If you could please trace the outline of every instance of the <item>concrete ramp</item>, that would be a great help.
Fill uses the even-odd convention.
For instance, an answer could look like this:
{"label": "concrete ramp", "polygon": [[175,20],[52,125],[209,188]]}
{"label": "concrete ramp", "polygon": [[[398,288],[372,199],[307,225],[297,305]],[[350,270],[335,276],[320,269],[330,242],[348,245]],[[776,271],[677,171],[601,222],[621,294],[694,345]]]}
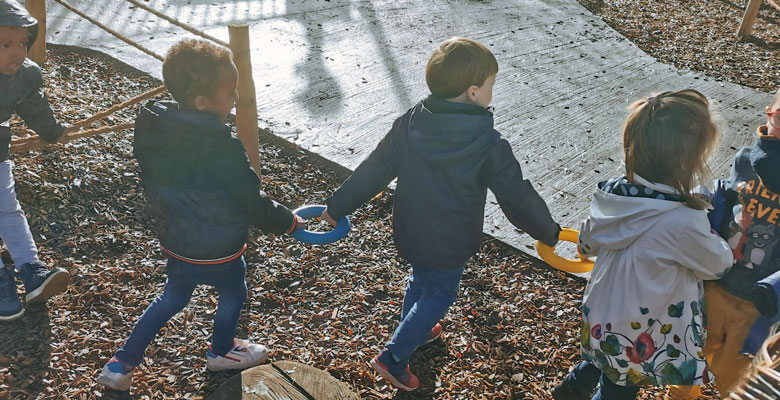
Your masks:
{"label": "concrete ramp", "polygon": [[[425,2],[386,0],[268,0],[220,2],[212,0],[151,0],[144,3],[227,41],[227,23],[239,21],[250,25],[253,66],[261,124],[275,134],[353,170],[386,133],[394,119],[427,94],[423,70],[433,49],[443,40],[454,35],[471,37],[490,47],[501,66],[493,96],[497,128],[509,140],[525,172],[549,204],[556,219],[564,226],[577,227],[586,214],[595,183],[619,173],[622,156],[619,134],[629,103],[659,91],[695,88],[709,97],[722,117],[723,140],[711,166],[718,175],[726,174],[735,150],[753,141],[752,135],[772,95],[712,79],[657,62],[573,0],[430,0]],[[192,35],[122,1],[74,0],[72,4],[163,55],[174,42]],[[119,41],[50,1],[48,42],[83,46],[99,50],[159,78],[161,63]],[[533,255],[530,238],[514,230],[491,197],[483,231]]]}

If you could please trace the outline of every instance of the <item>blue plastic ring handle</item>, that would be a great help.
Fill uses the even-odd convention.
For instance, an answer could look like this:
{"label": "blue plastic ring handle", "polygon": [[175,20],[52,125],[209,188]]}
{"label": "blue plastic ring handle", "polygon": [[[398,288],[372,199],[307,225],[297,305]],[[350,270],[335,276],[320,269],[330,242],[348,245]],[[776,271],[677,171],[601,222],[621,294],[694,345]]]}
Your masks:
{"label": "blue plastic ring handle", "polygon": [[[338,221],[334,230],[325,232],[310,231],[305,229],[297,229],[290,233],[290,236],[304,243],[311,244],[327,244],[335,242],[347,236],[351,228],[348,217],[344,216]],[[304,219],[308,219],[320,217],[326,206],[320,205],[304,206],[294,210],[293,213]]]}

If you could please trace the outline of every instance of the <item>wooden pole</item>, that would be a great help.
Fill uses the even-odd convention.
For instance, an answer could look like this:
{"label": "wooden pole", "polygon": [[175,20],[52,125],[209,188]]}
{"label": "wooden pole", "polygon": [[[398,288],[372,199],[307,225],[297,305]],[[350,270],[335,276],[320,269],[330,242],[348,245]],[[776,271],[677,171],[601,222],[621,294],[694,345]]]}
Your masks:
{"label": "wooden pole", "polygon": [[40,65],[44,64],[46,60],[46,5],[45,0],[26,0],[25,6],[32,16],[38,20],[38,34],[36,40],[32,45],[28,53],[28,57],[35,62]]}
{"label": "wooden pole", "polygon": [[236,124],[238,137],[241,141],[247,153],[251,165],[262,182],[261,165],[261,160],[259,152],[259,135],[256,94],[252,73],[249,40],[249,29],[247,24],[234,23],[228,25],[230,48],[233,54],[233,59],[238,71],[238,90],[239,100],[236,107]]}
{"label": "wooden pole", "polygon": [[737,33],[738,37],[750,34],[752,32],[754,23],[757,17],[761,2],[761,0],[749,0],[748,4],[745,11],[743,18]]}

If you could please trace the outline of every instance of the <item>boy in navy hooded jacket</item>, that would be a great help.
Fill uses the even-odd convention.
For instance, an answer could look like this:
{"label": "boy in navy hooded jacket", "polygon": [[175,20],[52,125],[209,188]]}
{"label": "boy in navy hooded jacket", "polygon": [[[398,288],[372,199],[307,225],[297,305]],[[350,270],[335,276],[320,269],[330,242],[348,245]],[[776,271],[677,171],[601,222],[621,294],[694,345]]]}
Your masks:
{"label": "boy in navy hooded jacket", "polygon": [[97,382],[111,389],[123,391],[129,390],[135,368],[142,362],[146,348],[168,321],[188,304],[195,288],[202,285],[212,286],[218,294],[212,339],[206,350],[206,366],[208,370],[244,369],[264,362],[270,354],[266,346],[235,337],[240,315],[247,297],[245,251],[250,226],[258,227],[266,233],[289,233],[305,223],[284,206],[270,199],[260,188],[260,179],[250,166],[245,149],[224,121],[237,100],[237,73],[230,50],[202,40],[183,40],[170,49],[163,64],[163,82],[176,101],[149,101],[135,120],[134,154],[138,161],[149,211],[153,214],[162,250],[168,255],[165,288],[146,309],[127,340],[102,370]]}
{"label": "boy in navy hooded jacket", "polygon": [[418,346],[436,339],[443,332],[439,321],[455,300],[465,262],[478,251],[481,241],[487,190],[491,190],[511,223],[550,246],[557,243],[560,227],[554,222],[544,201],[524,177],[510,146],[493,127],[493,115],[487,108],[491,101],[498,65],[494,55],[482,45],[470,39],[456,37],[443,42],[429,60],[426,70],[426,81],[432,94],[397,119],[389,132],[370,155],[326,202],[328,207],[321,217],[331,224],[369,200],[387,186],[394,178],[398,178],[393,210],[394,239],[400,255],[411,263],[412,273],[407,284],[399,326],[385,349],[370,362],[377,372],[400,390],[411,391],[418,387],[419,379],[409,371],[408,362],[413,352]]}

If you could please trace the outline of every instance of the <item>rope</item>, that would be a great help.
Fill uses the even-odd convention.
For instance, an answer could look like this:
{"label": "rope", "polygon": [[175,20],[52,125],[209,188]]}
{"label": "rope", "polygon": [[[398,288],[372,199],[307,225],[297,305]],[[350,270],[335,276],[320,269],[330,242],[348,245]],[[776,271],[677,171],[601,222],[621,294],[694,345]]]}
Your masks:
{"label": "rope", "polygon": [[[120,130],[131,129],[134,127],[134,123],[125,123],[112,126],[106,126],[99,128],[81,131],[67,136],[69,141],[75,139],[97,135],[109,132],[120,131]],[[38,137],[33,137],[35,138],[22,139],[12,142],[10,151],[13,153],[35,150],[49,144]]]}
{"label": "rope", "polygon": [[[117,111],[134,105],[154,96],[163,93],[168,89],[164,86],[161,86],[136,96],[121,103],[117,104],[86,119],[77,122],[72,125],[74,127],[84,127],[96,121],[100,120]],[[133,128],[135,123],[120,124],[81,131],[68,135],[68,141],[100,134],[110,132]],[[11,152],[18,152],[34,150],[49,144],[37,136],[12,141],[11,146]]]}
{"label": "rope", "polygon": [[64,0],[55,0],[55,1],[76,14],[84,18],[88,21],[96,25],[121,40],[147,54],[161,61],[165,60],[164,58],[145,47],[137,43],[117,32],[106,26],[70,5]]}
{"label": "rope", "polygon": [[229,44],[223,41],[203,32],[192,27],[166,15],[160,12],[142,4],[135,0],[125,0],[131,3],[137,7],[147,11],[169,22],[170,23],[197,35],[212,41],[220,45],[225,47],[229,47]]}
{"label": "rope", "polygon": [[162,85],[125,101],[117,104],[84,120],[74,123],[73,126],[78,127],[83,127],[102,119],[114,113],[119,110],[136,104],[147,99],[155,96],[164,92],[168,89],[163,85]]}

